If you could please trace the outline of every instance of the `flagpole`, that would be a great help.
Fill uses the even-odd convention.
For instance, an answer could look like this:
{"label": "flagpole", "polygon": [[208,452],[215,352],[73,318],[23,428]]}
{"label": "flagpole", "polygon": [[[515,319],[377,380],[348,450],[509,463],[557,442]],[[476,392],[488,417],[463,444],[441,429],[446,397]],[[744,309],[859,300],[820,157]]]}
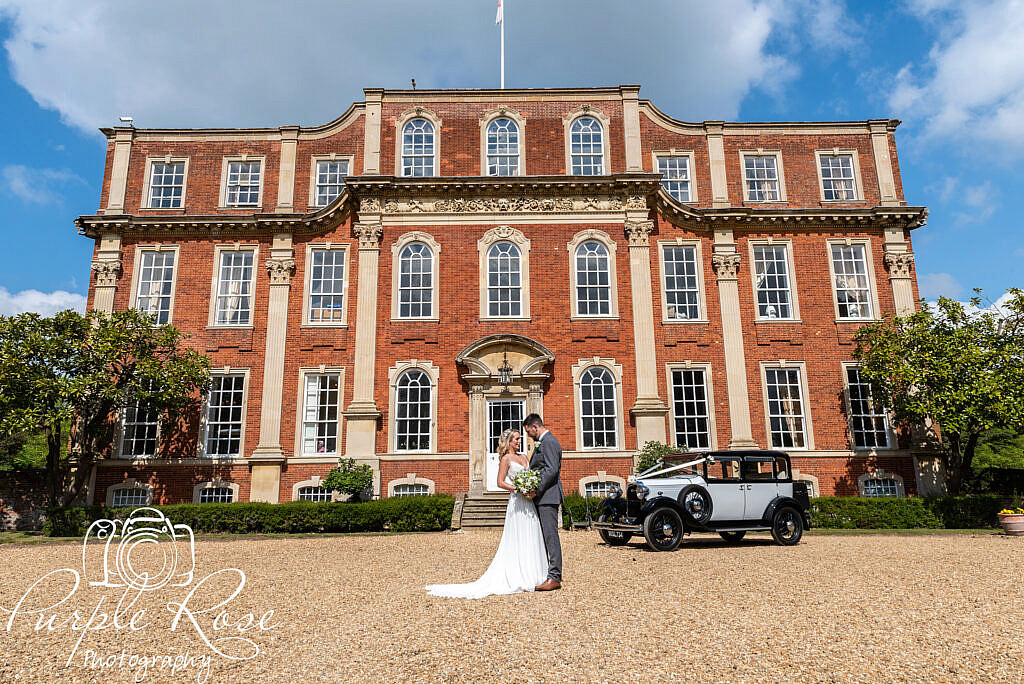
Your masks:
{"label": "flagpole", "polygon": [[501,29],[501,89],[505,89],[505,59],[504,40],[505,36],[504,27],[504,19],[503,6],[502,6]]}

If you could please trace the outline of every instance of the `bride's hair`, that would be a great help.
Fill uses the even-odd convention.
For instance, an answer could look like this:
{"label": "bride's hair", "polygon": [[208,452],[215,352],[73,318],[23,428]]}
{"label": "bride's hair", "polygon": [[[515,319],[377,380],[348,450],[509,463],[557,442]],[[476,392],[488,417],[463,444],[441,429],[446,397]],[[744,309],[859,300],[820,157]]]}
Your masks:
{"label": "bride's hair", "polygon": [[509,450],[513,434],[519,434],[519,431],[515,429],[510,428],[503,431],[499,437],[497,451],[499,457],[504,456]]}

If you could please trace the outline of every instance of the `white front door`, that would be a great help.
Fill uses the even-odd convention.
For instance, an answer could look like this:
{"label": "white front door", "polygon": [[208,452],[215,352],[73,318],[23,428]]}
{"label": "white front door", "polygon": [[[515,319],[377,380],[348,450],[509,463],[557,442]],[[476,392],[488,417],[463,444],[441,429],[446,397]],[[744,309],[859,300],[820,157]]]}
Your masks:
{"label": "white front door", "polygon": [[499,461],[497,450],[499,437],[504,430],[510,428],[522,431],[522,421],[524,417],[525,399],[500,399],[487,401],[487,447],[486,470],[486,491],[504,491],[497,487],[497,476]]}

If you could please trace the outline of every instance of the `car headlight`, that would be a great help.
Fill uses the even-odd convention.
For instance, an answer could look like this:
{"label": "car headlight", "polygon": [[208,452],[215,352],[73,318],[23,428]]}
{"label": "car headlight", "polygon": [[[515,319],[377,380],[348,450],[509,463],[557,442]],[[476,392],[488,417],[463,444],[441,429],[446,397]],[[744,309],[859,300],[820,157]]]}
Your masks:
{"label": "car headlight", "polygon": [[636,488],[636,495],[639,500],[644,500],[649,493],[649,488],[642,483],[637,481]]}
{"label": "car headlight", "polygon": [[621,496],[622,492],[621,488],[617,484],[613,484],[609,486],[607,493],[607,497],[611,499],[617,498]]}

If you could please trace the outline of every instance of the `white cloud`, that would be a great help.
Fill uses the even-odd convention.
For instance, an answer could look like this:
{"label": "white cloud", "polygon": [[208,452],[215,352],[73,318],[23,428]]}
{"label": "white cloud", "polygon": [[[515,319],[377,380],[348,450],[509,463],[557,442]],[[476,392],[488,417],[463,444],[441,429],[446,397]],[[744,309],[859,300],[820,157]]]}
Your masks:
{"label": "white cloud", "polygon": [[54,169],[35,169],[20,165],[7,165],[0,172],[5,189],[12,194],[27,202],[37,204],[60,204],[62,199],[62,188],[70,183],[85,183],[84,179],[67,169],[58,170]]}
{"label": "white cloud", "polygon": [[920,296],[928,300],[936,300],[940,297],[958,298],[964,295],[967,290],[949,273],[926,273],[918,275],[918,283]]}
{"label": "white cloud", "polygon": [[[139,127],[241,126],[324,123],[362,99],[362,87],[408,88],[412,76],[421,88],[496,87],[498,78],[498,29],[493,25],[494,4],[477,0],[448,0],[444,3],[321,1],[291,5],[270,0],[252,0],[244,4],[186,0],[170,3],[63,0],[0,0],[0,16],[9,19],[10,38],[4,43],[12,75],[43,107],[58,111],[65,122],[90,132],[116,123],[118,115],[131,114]],[[673,0],[595,5],[586,0],[520,0],[506,10],[506,73],[508,86],[572,86],[642,83],[646,95],[675,117],[693,119],[736,118],[742,99],[754,89],[779,93],[796,74],[801,49],[824,49],[815,36],[827,32],[840,45],[851,45],[850,21],[841,2],[727,0],[711,3],[681,3]],[[791,32],[798,41],[780,39]]]}
{"label": "white cloud", "polygon": [[26,312],[33,312],[48,316],[62,310],[73,309],[81,312],[85,312],[86,298],[82,295],[61,290],[45,293],[32,289],[11,293],[5,288],[0,285],[0,315],[13,315]]}
{"label": "white cloud", "polygon": [[955,3],[938,0],[919,0],[910,6],[924,21],[935,24],[941,33],[924,63],[908,64],[898,72],[888,102],[897,115],[912,120],[923,120],[923,138],[960,143],[964,149],[997,157],[1004,157],[1024,151],[1024,42],[1019,38],[1024,32],[1024,0],[973,0]]}

